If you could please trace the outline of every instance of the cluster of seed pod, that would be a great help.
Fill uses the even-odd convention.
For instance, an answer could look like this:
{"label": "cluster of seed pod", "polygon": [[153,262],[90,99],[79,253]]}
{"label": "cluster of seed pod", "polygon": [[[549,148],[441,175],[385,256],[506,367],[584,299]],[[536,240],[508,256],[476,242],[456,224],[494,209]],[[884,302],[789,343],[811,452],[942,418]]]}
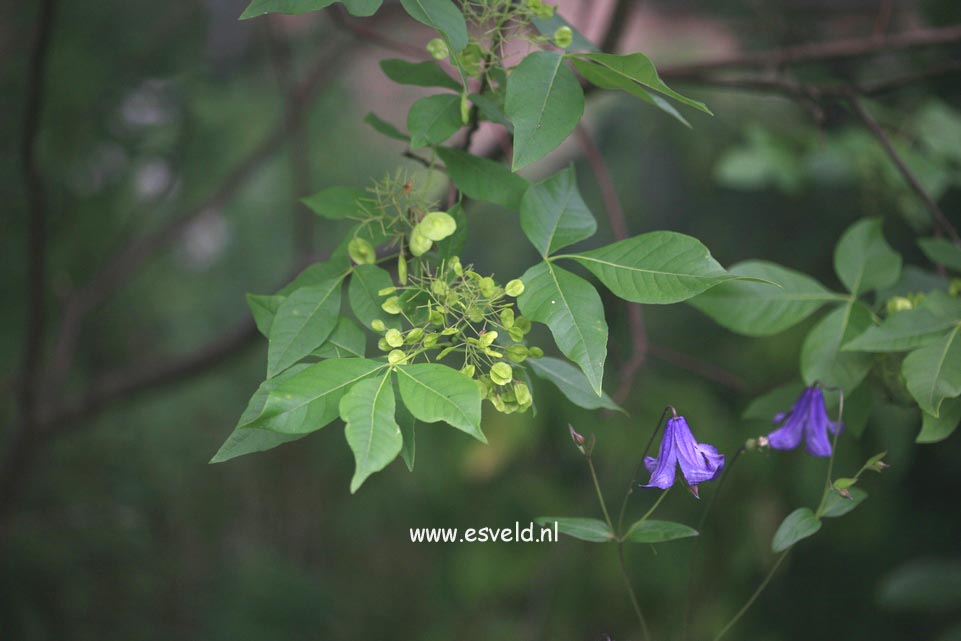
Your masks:
{"label": "cluster of seed pod", "polygon": [[420,357],[433,361],[459,359],[461,371],[476,381],[483,396],[502,412],[524,411],[533,405],[530,390],[515,367],[529,358],[540,358],[544,353],[539,347],[526,345],[524,341],[531,328],[529,320],[515,313],[513,299],[523,293],[525,284],[517,278],[501,286],[491,276],[484,276],[462,265],[458,257],[441,261],[433,270],[427,263],[419,263],[419,273],[411,274],[406,285],[388,287],[377,293],[384,298],[380,307],[389,317],[400,317],[409,328],[401,330],[379,319],[372,323],[373,330],[382,333],[377,346],[387,354],[388,362],[395,365],[409,363]]}

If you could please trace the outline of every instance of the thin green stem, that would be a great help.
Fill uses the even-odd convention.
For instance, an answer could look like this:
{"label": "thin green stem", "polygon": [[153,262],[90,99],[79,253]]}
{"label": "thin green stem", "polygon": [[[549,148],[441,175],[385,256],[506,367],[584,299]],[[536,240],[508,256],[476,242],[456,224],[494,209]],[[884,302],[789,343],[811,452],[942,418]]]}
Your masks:
{"label": "thin green stem", "polygon": [[824,512],[827,506],[827,500],[830,496],[833,485],[832,480],[834,463],[836,455],[838,439],[841,431],[841,424],[843,416],[844,402],[844,395],[843,391],[837,388],[832,388],[839,392],[839,404],[837,420],[837,428],[833,436],[832,443],[832,449],[828,465],[825,486],[820,503],[816,511],[815,518],[820,519]]}
{"label": "thin green stem", "polygon": [[670,488],[663,491],[648,511],[643,515],[639,521],[640,522],[646,521],[655,511],[659,506],[666,496],[670,490]]}
{"label": "thin green stem", "polygon": [[608,525],[612,532],[614,532],[613,523],[608,512],[605,500],[604,499],[596,473],[591,456],[587,454],[586,459],[591,475],[593,483],[603,514]]}
{"label": "thin green stem", "polygon": [[715,637],[713,641],[719,641],[740,619],[754,603],[767,586],[782,563],[789,553],[790,549],[781,553],[761,583],[748,600],[736,614],[721,630]]}
{"label": "thin green stem", "polygon": [[641,627],[644,641],[649,641],[650,637],[646,620],[638,602],[636,594],[631,583],[630,578],[627,572],[623,551],[623,543],[618,540],[617,546],[619,566],[622,577],[632,605]]}

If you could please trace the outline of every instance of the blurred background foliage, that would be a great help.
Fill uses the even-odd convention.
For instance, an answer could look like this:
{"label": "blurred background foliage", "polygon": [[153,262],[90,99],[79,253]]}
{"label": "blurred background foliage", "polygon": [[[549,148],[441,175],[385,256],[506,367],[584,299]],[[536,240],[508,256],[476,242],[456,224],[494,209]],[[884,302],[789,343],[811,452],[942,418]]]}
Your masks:
{"label": "blurred background foliage", "polygon": [[[464,639],[633,639],[633,614],[621,590],[612,549],[566,540],[558,544],[411,544],[408,527],[507,527],[542,514],[598,516],[584,464],[568,440],[566,423],[596,436],[601,482],[617,498],[663,405],[677,405],[700,437],[728,453],[768,427],[740,417],[751,398],[796,378],[799,344],[815,318],[775,338],[749,339],[728,333],[687,305],[644,308],[651,352],[626,404],[630,417],[580,410],[543,383],[536,386],[537,416],[485,414],[486,447],[442,426],[421,429],[414,473],[397,462],[350,497],[351,458],[338,424],[276,451],[207,466],[261,378],[266,342],[253,342],[216,368],[109,406],[90,421],[73,425],[31,464],[28,485],[16,502],[0,552],[0,637],[7,639]],[[362,185],[403,163],[403,144],[380,138],[361,122],[370,109],[398,124],[418,91],[388,86],[375,61],[395,54],[358,41],[324,14],[237,22],[243,0],[166,3],[106,0],[59,4],[38,148],[49,201],[51,310],[129,239],[154,231],[211,193],[286,113],[280,88],[328,56],[300,138],[307,157],[306,188],[290,144],[269,155],[224,202],[214,202],[85,323],[65,393],[80,393],[99,371],[191,353],[247,317],[244,294],[274,292],[293,271],[305,226],[296,198],[332,184]],[[684,85],[688,94],[708,102],[717,117],[689,113],[691,131],[626,96],[606,95],[588,104],[588,123],[612,170],[632,234],[664,228],[696,235],[726,265],[749,257],[773,260],[837,287],[830,256],[840,231],[862,216],[884,216],[886,236],[909,262],[930,269],[913,241],[929,220],[873,139],[843,114],[831,114],[819,128],[804,110],[782,98]],[[814,639],[961,639],[960,433],[937,445],[917,446],[918,413],[878,402],[861,439],[842,438],[837,469],[852,470],[875,451],[888,450],[892,469],[865,485],[871,500],[799,547],[732,638],[771,641]],[[956,1],[712,1],[638,2],[635,35],[624,48],[642,49],[661,66],[734,47],[756,49],[872,31],[879,9],[893,4],[892,30],[961,21]],[[743,457],[703,534],[691,606],[691,639],[709,638],[740,604],[772,562],[768,541],[784,514],[820,496],[825,462],[790,453]],[[25,202],[17,153],[27,55],[38,11],[34,3],[15,3],[0,10],[5,63],[0,70],[0,190],[4,195],[1,342],[5,392],[11,390],[22,344],[25,301]],[[950,74],[885,96],[875,112],[949,217],[961,208],[961,84]],[[682,628],[690,542],[632,549],[628,562],[657,639],[677,638]],[[536,260],[511,211],[473,205],[466,260],[506,281]],[[603,223],[594,244],[610,242],[596,179],[570,143],[528,173],[538,178],[573,160],[586,199]],[[430,38],[389,3],[370,25],[417,50]],[[624,306],[610,298],[610,390],[630,349]],[[674,491],[662,508],[662,517],[695,524],[705,503]],[[336,228],[312,225],[312,246],[322,254],[339,241]],[[832,70],[852,74],[895,62],[882,56]],[[565,11],[575,24],[592,13],[572,1]],[[0,416],[9,425],[16,407],[5,393]],[[653,498],[641,491],[632,506],[639,514]],[[924,66],[927,52],[897,58]]]}

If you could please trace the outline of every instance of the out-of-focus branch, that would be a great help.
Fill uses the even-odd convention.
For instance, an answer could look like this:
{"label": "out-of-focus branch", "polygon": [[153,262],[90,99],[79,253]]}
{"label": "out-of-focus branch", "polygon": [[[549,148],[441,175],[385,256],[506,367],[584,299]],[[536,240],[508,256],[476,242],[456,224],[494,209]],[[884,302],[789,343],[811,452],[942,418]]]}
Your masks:
{"label": "out-of-focus branch", "polygon": [[925,29],[899,34],[837,40],[799,45],[766,51],[741,53],[704,62],[666,67],[660,70],[661,77],[667,80],[699,76],[709,72],[727,69],[750,68],[778,68],[786,65],[829,61],[943,45],[961,42],[961,24],[948,27]]}
{"label": "out-of-focus branch", "polygon": [[340,28],[350,32],[359,39],[392,51],[417,58],[425,58],[425,51],[421,49],[389,37],[380,32],[350,18],[342,5],[336,5],[327,10],[331,20]]}
{"label": "out-of-focus branch", "polygon": [[153,256],[176,240],[198,218],[207,211],[224,206],[279,149],[291,134],[288,122],[292,115],[297,117],[307,110],[316,91],[337,69],[336,58],[344,55],[344,48],[341,43],[334,42],[325,47],[303,79],[292,87],[287,97],[291,106],[277,123],[245,157],[241,159],[208,196],[175,216],[160,229],[130,241],[109,259],[90,281],[68,298],[54,352],[52,371],[55,377],[61,376],[70,367],[80,327],[84,318],[124,283]]}
{"label": "out-of-focus branch", "polygon": [[710,363],[705,362],[690,355],[656,344],[651,344],[648,348],[649,354],[653,357],[682,369],[689,371],[739,393],[747,390],[748,386],[739,376],[725,369]]}
{"label": "out-of-focus branch", "polygon": [[912,190],[922,202],[934,221],[935,227],[947,234],[955,244],[961,245],[961,238],[957,230],[934,200],[929,194],[895,149],[890,139],[878,123],[864,107],[857,95],[853,91],[848,94],[848,101],[854,112],[869,131],[873,134]]}
{"label": "out-of-focus branch", "polygon": [[[625,214],[608,167],[600,151],[584,124],[578,124],[574,133],[575,137],[597,180],[613,235],[616,240],[627,239],[629,232]],[[638,303],[625,302],[632,345],[631,356],[622,364],[619,375],[620,382],[614,396],[616,402],[623,403],[629,395],[637,373],[645,364],[648,347],[648,341],[641,307]]]}

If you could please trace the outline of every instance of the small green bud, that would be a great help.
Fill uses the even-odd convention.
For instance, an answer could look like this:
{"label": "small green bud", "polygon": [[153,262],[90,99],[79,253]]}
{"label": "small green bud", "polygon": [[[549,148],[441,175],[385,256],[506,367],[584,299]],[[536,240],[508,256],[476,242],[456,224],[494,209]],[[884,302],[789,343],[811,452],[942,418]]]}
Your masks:
{"label": "small green bud", "polygon": [[447,212],[435,211],[425,215],[415,228],[415,234],[418,229],[423,236],[432,241],[440,241],[450,236],[456,231],[457,225],[455,220]]}
{"label": "small green bud", "polygon": [[408,268],[406,259],[402,253],[398,257],[397,269],[398,271],[398,279],[402,285],[406,285],[408,281]]}
{"label": "small green bud", "polygon": [[499,361],[492,366],[490,372],[491,380],[498,385],[506,385],[510,383],[513,377],[512,369],[510,365]]}
{"label": "small green bud", "polygon": [[887,300],[886,307],[887,315],[890,316],[902,311],[912,310],[914,306],[910,300],[906,297],[896,296]]}
{"label": "small green bud", "polygon": [[399,364],[406,360],[407,356],[403,351],[398,349],[395,349],[388,353],[388,362],[393,365]]}
{"label": "small green bud", "polygon": [[405,339],[405,343],[409,345],[415,344],[423,338],[424,334],[424,330],[418,327],[413,329],[409,331]]}
{"label": "small green bud", "polygon": [[482,277],[479,282],[479,288],[482,294],[487,297],[492,297],[496,290],[496,284],[492,277]]}
{"label": "small green bud", "polygon": [[448,327],[441,331],[441,335],[444,336],[448,336],[453,335],[458,333],[457,329],[453,327]]}
{"label": "small green bud", "polygon": [[467,76],[476,76],[479,74],[483,53],[479,46],[472,41],[468,46],[454,56],[456,61]]}
{"label": "small green bud", "polygon": [[569,47],[573,41],[573,32],[569,26],[562,26],[555,31],[553,39],[556,46],[562,49]]}
{"label": "small green bud", "polygon": [[348,244],[347,250],[350,257],[356,264],[372,264],[376,262],[376,253],[372,245],[366,240],[362,238],[354,238]]}
{"label": "small green bud", "polygon": [[482,309],[477,307],[472,306],[467,312],[468,318],[473,322],[478,323],[484,320],[484,314]]}
{"label": "small green bud", "polygon": [[432,248],[433,242],[422,233],[420,225],[419,223],[413,230],[410,235],[408,243],[411,254],[416,257],[421,256]]}
{"label": "small green bud", "polygon": [[378,332],[383,332],[386,328],[385,323],[380,319],[374,319],[371,323],[372,329]]}
{"label": "small green bud", "polygon": [[395,348],[402,346],[404,343],[404,338],[400,331],[396,329],[388,329],[384,337],[388,345]]}
{"label": "small green bud", "polygon": [[489,331],[480,335],[478,339],[478,345],[481,347],[489,347],[494,341],[498,337],[498,333],[495,331]]}
{"label": "small green bud", "polygon": [[543,350],[539,347],[535,346],[528,347],[528,356],[532,358],[538,359],[543,358],[544,354]]}
{"label": "small green bud", "polygon": [[445,60],[449,55],[449,49],[445,41],[440,38],[434,38],[427,43],[426,49],[435,60]]}
{"label": "small green bud", "polygon": [[513,279],[506,284],[505,291],[508,295],[513,297],[517,297],[523,294],[525,287],[523,281],[519,279]]}
{"label": "small green bud", "polygon": [[961,292],[961,279],[953,278],[950,283],[948,292],[950,296],[957,297]]}
{"label": "small green bud", "polygon": [[484,353],[489,356],[493,358],[502,358],[504,354],[489,347],[484,349]]}
{"label": "small green bud", "polygon": [[450,259],[448,263],[455,273],[459,276],[463,276],[463,268],[461,262],[459,258],[455,256]]}
{"label": "small green bud", "polygon": [[378,349],[385,352],[390,351],[391,347],[383,337],[379,339],[377,345]]}
{"label": "small green bud", "polygon": [[461,371],[466,375],[471,378],[473,378],[475,371],[475,367],[472,363],[464,366]]}
{"label": "small green bud", "polygon": [[423,340],[423,344],[425,348],[430,348],[434,347],[437,343],[439,339],[439,335],[435,333],[430,333],[425,335]]}
{"label": "small green bud", "polygon": [[387,296],[395,292],[397,288],[394,285],[389,287],[383,288],[378,291],[378,296]]}
{"label": "small green bud", "polygon": [[508,330],[513,327],[515,320],[515,315],[513,309],[508,307],[503,309],[500,313],[501,324]]}
{"label": "small green bud", "polygon": [[387,313],[396,315],[401,313],[402,307],[399,297],[395,296],[391,296],[381,304],[381,308]]}
{"label": "small green bud", "polygon": [[516,363],[521,363],[527,358],[529,351],[525,345],[519,344],[509,346],[505,351],[509,360]]}
{"label": "small green bud", "polygon": [[522,330],[515,325],[508,329],[508,334],[511,339],[516,342],[519,342],[523,340],[525,335]]}
{"label": "small green bud", "polygon": [[529,389],[525,383],[521,382],[514,383],[514,392],[517,402],[523,406],[532,404],[532,398]]}
{"label": "small green bud", "polygon": [[433,310],[429,313],[429,317],[428,319],[431,324],[440,326],[444,324],[445,319],[445,315],[441,311],[437,310]]}
{"label": "small green bud", "polygon": [[505,404],[500,395],[494,394],[489,399],[494,406],[498,411],[503,413],[507,413],[507,409]]}

